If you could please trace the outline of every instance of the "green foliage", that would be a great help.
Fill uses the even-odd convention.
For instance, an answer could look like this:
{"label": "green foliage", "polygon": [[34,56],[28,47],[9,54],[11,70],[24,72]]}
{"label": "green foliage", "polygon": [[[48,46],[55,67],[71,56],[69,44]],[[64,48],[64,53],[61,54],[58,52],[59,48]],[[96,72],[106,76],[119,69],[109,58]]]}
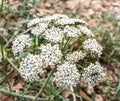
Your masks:
{"label": "green foliage", "polygon": [[[108,62],[108,60],[114,60],[118,62],[120,62],[120,21],[116,19],[114,14],[107,13],[103,13],[101,16],[101,20],[102,21],[98,22],[103,24],[101,25],[102,24],[98,25],[97,29],[94,29],[100,34],[98,35],[102,37],[101,43],[104,48],[103,55],[103,60],[106,62]],[[108,23],[108,27],[106,24],[106,23]],[[110,22],[111,24],[111,26],[109,26]]]}

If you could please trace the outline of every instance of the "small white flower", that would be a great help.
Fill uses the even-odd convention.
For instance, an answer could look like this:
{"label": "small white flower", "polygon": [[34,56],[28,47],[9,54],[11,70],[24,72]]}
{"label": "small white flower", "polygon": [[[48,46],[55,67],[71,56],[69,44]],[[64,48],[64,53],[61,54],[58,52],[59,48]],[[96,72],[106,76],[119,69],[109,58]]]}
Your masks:
{"label": "small white flower", "polygon": [[64,32],[67,36],[72,37],[77,37],[81,35],[81,33],[77,28],[73,27],[67,25],[64,29]]}
{"label": "small white flower", "polygon": [[58,72],[54,73],[54,77],[55,75],[54,80],[55,82],[58,87],[61,87],[68,88],[72,86],[76,86],[76,84],[78,84],[80,77],[80,75],[77,69],[75,64],[72,64],[68,62],[65,62],[65,63],[59,66],[58,65],[57,71]]}
{"label": "small white flower", "polygon": [[94,35],[91,30],[90,31],[87,27],[81,26],[79,26],[80,30],[83,35],[87,35],[89,37],[94,37]]}
{"label": "small white flower", "polygon": [[78,24],[85,24],[85,21],[81,19],[73,18],[62,18],[64,19],[60,19],[55,22],[55,24],[61,25],[65,25]]}
{"label": "small white flower", "polygon": [[32,42],[32,37],[31,39],[29,35],[19,35],[19,37],[18,35],[12,43],[13,45],[12,46],[12,50],[14,54],[15,55],[16,55],[23,52],[25,49],[30,47]]}
{"label": "small white flower", "polygon": [[37,24],[42,20],[40,18],[36,18],[32,20],[31,19],[27,26],[28,27],[30,27],[36,24]]}
{"label": "small white flower", "polygon": [[40,23],[48,23],[54,20],[55,21],[62,18],[68,18],[68,16],[67,15],[59,14],[53,14],[55,15],[51,15],[41,18],[36,18],[32,20],[31,19],[27,25],[28,28],[32,26],[36,25]]}
{"label": "small white flower", "polygon": [[94,86],[97,85],[104,80],[105,73],[104,72],[103,67],[101,67],[101,66],[97,61],[95,64],[91,63],[87,68],[84,68],[84,73],[82,75],[82,81],[84,81],[86,83],[90,83]]}
{"label": "small white flower", "polygon": [[67,54],[66,59],[67,61],[74,62],[78,62],[79,60],[83,60],[86,55],[86,54],[81,51],[74,51],[73,53],[69,54]]}
{"label": "small white flower", "polygon": [[42,66],[42,61],[38,55],[29,54],[24,58],[23,58],[20,64],[19,70],[20,74],[22,77],[23,79],[24,77],[25,81],[29,82],[38,81],[40,79],[40,75],[44,74],[43,73]]}
{"label": "small white flower", "polygon": [[36,25],[36,27],[31,30],[31,33],[34,35],[38,36],[44,32],[47,28],[48,27],[48,23],[38,23],[40,24]]}
{"label": "small white flower", "polygon": [[64,38],[63,31],[62,30],[58,28],[53,27],[51,28],[46,30],[45,33],[45,39],[50,41],[56,43],[62,42],[63,36]]}
{"label": "small white flower", "polygon": [[51,68],[54,67],[55,64],[59,63],[62,56],[61,49],[60,51],[59,46],[60,45],[56,44],[52,46],[51,44],[49,44],[41,46],[41,57],[43,60],[44,66],[51,66]]}
{"label": "small white flower", "polygon": [[96,39],[87,39],[87,40],[83,42],[83,48],[86,49],[86,50],[92,52],[90,53],[94,53],[98,54],[99,58],[101,56],[102,52],[103,49],[101,45],[97,43],[99,42],[96,41]]}

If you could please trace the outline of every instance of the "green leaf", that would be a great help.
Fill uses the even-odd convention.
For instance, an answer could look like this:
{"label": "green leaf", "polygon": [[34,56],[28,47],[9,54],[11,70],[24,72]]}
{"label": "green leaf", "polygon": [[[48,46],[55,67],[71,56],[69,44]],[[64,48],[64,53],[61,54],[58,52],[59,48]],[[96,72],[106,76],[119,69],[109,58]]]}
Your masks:
{"label": "green leaf", "polygon": [[0,83],[4,82],[5,78],[5,76],[4,76],[0,78]]}

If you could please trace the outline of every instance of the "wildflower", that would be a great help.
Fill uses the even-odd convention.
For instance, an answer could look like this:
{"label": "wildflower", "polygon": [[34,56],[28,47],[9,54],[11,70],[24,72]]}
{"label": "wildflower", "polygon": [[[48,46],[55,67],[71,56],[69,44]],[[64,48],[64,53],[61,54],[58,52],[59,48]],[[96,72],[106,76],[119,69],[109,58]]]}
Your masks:
{"label": "wildflower", "polygon": [[81,33],[77,28],[73,27],[67,25],[64,29],[64,32],[67,36],[72,37],[77,37],[81,35]]}
{"label": "wildflower", "polygon": [[60,87],[68,88],[72,86],[76,86],[76,84],[78,84],[80,77],[80,75],[77,69],[75,64],[70,64],[69,62],[65,62],[65,63],[59,66],[58,66],[57,70],[54,74],[54,80],[57,86]]}
{"label": "wildflower", "polygon": [[38,36],[44,32],[47,28],[49,23],[38,23],[40,24],[36,25],[36,27],[31,30],[31,33],[34,35]]}
{"label": "wildflower", "polygon": [[98,54],[99,58],[101,56],[102,52],[103,49],[101,45],[99,45],[97,41],[95,40],[97,39],[87,39],[87,40],[83,42],[83,48],[86,49],[86,50],[92,52],[90,53],[94,53]]}
{"label": "wildflower", "polygon": [[73,53],[69,54],[67,54],[66,59],[67,61],[74,62],[78,62],[79,60],[83,60],[86,55],[86,54],[81,51],[74,51]]}
{"label": "wildflower", "polygon": [[30,27],[36,24],[37,24],[42,20],[40,18],[36,18],[32,20],[31,19],[27,26],[28,27]]}
{"label": "wildflower", "polygon": [[47,29],[45,32],[45,39],[50,41],[56,43],[62,42],[62,40],[64,36],[62,30],[58,28],[52,27],[51,29]]}
{"label": "wildflower", "polygon": [[39,57],[38,55],[29,54],[24,58],[23,58],[20,64],[19,70],[20,74],[22,77],[23,79],[24,77],[25,81],[29,82],[38,81],[40,79],[40,75],[44,74],[43,73],[43,71],[41,67],[42,67],[42,61]]}
{"label": "wildflower", "polygon": [[60,60],[62,56],[61,49],[60,51],[59,46],[60,45],[56,44],[52,46],[51,44],[49,44],[41,46],[41,57],[43,60],[44,66],[51,66],[51,67],[60,62]]}
{"label": "wildflower", "polygon": [[80,28],[80,32],[84,35],[87,35],[89,37],[94,37],[94,35],[91,30],[90,30],[86,27],[82,26],[78,27]]}
{"label": "wildflower", "polygon": [[12,46],[12,50],[14,54],[15,55],[16,55],[23,52],[25,49],[30,47],[32,42],[32,37],[31,39],[29,35],[19,35],[19,37],[18,35],[12,43],[13,45]]}
{"label": "wildflower", "polygon": [[86,22],[84,20],[75,18],[62,18],[64,19],[60,19],[55,22],[55,24],[60,25],[65,25],[78,24],[84,24]]}
{"label": "wildflower", "polygon": [[82,80],[86,83],[90,83],[94,86],[97,85],[104,80],[105,72],[104,74],[103,67],[101,67],[101,66],[97,61],[95,64],[91,63],[87,68],[84,68],[84,73],[82,75]]}

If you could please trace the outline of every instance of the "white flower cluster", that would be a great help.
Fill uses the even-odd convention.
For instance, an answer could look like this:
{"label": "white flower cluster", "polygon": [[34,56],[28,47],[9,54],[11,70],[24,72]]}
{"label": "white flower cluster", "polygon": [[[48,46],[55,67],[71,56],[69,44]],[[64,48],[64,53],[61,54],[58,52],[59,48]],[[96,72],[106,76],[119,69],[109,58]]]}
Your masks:
{"label": "white flower cluster", "polygon": [[[103,48],[98,43],[95,39],[93,39],[94,35],[88,28],[84,26],[85,22],[82,19],[70,18],[68,16],[61,14],[55,14],[53,15],[48,16],[41,18],[37,18],[32,20],[28,23],[27,27],[30,28],[31,32],[24,35],[20,35],[17,37],[15,39],[12,43],[13,43],[12,48],[14,55],[16,55],[25,51],[25,53],[30,52],[25,58],[23,58],[20,64],[19,71],[21,75],[26,81],[30,82],[39,80],[43,73],[43,69],[41,68],[47,69],[43,67],[53,68],[57,69],[55,74],[54,72],[54,82],[55,80],[57,86],[67,88],[74,86],[80,81],[80,76],[79,69],[83,70],[79,68],[80,65],[84,66],[84,62],[88,60],[88,63],[92,55],[88,58],[86,55],[89,50],[92,54],[96,54],[100,57],[102,53]],[[94,63],[96,64],[91,64],[88,69],[86,68],[83,73],[82,78],[87,82],[91,82],[93,85],[98,83],[103,80],[101,79],[103,75],[104,74],[100,74],[103,73],[99,63]],[[93,79],[90,81],[90,77],[92,74]],[[93,76],[97,74],[97,73],[101,76]],[[83,60],[83,63],[79,62]],[[27,50],[30,49],[29,51]]]}
{"label": "white flower cluster", "polygon": [[16,55],[24,51],[25,49],[30,47],[31,46],[32,38],[30,38],[30,35],[19,35],[19,37],[18,35],[12,43],[13,44],[12,47],[12,51],[14,54],[15,55]]}
{"label": "white flower cluster", "polygon": [[84,73],[82,75],[82,80],[86,83],[90,83],[94,86],[99,84],[98,83],[102,82],[104,79],[105,74],[103,68],[104,67],[100,67],[102,66],[97,62],[95,64],[91,63],[87,68],[84,68]]}
{"label": "white flower cluster", "polygon": [[97,43],[99,42],[96,41],[96,39],[87,39],[87,40],[83,42],[83,48],[86,49],[86,50],[92,52],[90,53],[94,53],[98,54],[99,58],[101,56],[102,52],[103,49],[101,45]]}
{"label": "white flower cluster", "polygon": [[73,27],[67,25],[64,29],[64,33],[69,37],[77,37],[81,36],[81,33],[77,28]]}
{"label": "white flower cluster", "polygon": [[41,23],[41,19],[37,18],[36,18],[32,20],[28,23],[27,27],[30,27],[34,25],[39,23],[40,21]]}
{"label": "white flower cluster", "polygon": [[89,37],[94,37],[94,35],[91,30],[90,31],[87,27],[81,26],[79,26],[80,30],[79,31],[83,34],[88,36]]}
{"label": "white flower cluster", "polygon": [[59,46],[60,45],[56,44],[52,46],[51,44],[49,44],[41,46],[41,53],[40,57],[42,58],[44,66],[49,66],[54,67],[55,64],[59,63],[62,56],[62,53],[60,49],[59,50]]}
{"label": "white flower cluster", "polygon": [[78,24],[76,23],[81,24],[85,24],[85,21],[81,19],[73,18],[62,18],[64,19],[60,19],[55,22],[56,24],[61,25],[69,25]]}
{"label": "white flower cluster", "polygon": [[52,28],[45,31],[45,39],[50,41],[56,43],[62,42],[63,37],[64,39],[63,31],[62,33],[61,29],[53,27]]}
{"label": "white flower cluster", "polygon": [[[81,34],[80,30],[74,27],[70,26],[69,25],[73,24],[71,25],[79,24],[77,25],[82,24],[83,24],[86,22],[81,19],[73,18],[69,18],[68,16],[61,14],[55,14],[51,16],[47,16],[43,18],[39,18],[31,20],[28,24],[27,26],[30,27],[34,25],[36,25],[31,31],[31,32],[33,35],[37,35],[38,36],[42,34],[40,33],[43,33],[46,29],[46,33],[44,33],[46,37],[46,39],[51,41],[52,39],[55,43],[55,40],[57,44],[58,40],[61,41],[63,37],[64,32],[65,34],[66,32],[67,36],[72,37],[77,37],[81,35]],[[61,30],[59,27],[59,29],[52,26],[53,24],[54,22],[54,25],[60,26],[61,25],[67,25],[64,30],[65,31],[61,31],[64,29]],[[53,37],[53,34],[57,36],[55,37]],[[54,31],[57,30],[59,31]],[[48,33],[49,31],[49,35]],[[60,32],[60,36],[59,34]]]}
{"label": "white flower cluster", "polygon": [[44,32],[47,28],[49,23],[38,23],[40,24],[36,25],[36,27],[31,30],[31,33],[36,36],[38,36]]}
{"label": "white flower cluster", "polygon": [[42,61],[39,57],[39,55],[28,54],[25,58],[23,58],[20,64],[19,70],[20,74],[25,80],[26,81],[30,82],[34,81],[38,81],[40,79],[40,75],[42,75],[44,73],[42,69]]}
{"label": "white flower cluster", "polygon": [[59,19],[68,18],[68,16],[67,15],[59,14],[55,14],[53,15],[46,16],[43,18],[36,18],[30,21],[27,26],[28,28],[35,25],[39,23],[50,23],[51,21],[55,21]]}
{"label": "white flower cluster", "polygon": [[55,81],[57,86],[59,87],[70,88],[72,86],[76,86],[74,85],[78,84],[80,77],[80,75],[77,69],[75,64],[72,64],[68,62],[65,62],[65,63],[59,66],[58,65],[57,71],[58,72],[54,73],[54,77],[55,75],[54,80]]}
{"label": "white flower cluster", "polygon": [[86,53],[84,53],[81,51],[74,51],[73,53],[69,54],[67,54],[66,59],[67,61],[74,62],[78,62],[79,60],[83,60],[86,55]]}

